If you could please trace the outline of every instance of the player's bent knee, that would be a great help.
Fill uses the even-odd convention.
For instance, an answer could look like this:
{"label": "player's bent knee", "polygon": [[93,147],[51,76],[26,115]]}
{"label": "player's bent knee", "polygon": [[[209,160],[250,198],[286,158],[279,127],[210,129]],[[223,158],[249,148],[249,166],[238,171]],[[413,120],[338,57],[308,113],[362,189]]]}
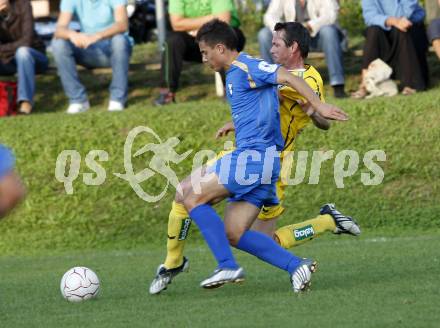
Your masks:
{"label": "player's bent knee", "polygon": [[237,246],[242,236],[246,230],[245,228],[238,227],[228,228],[227,226],[226,231],[227,238],[228,240],[230,245],[233,246]]}
{"label": "player's bent knee", "polygon": [[210,194],[203,193],[193,189],[193,188],[190,181],[189,181],[184,185],[183,190],[183,201],[182,201],[185,207],[188,212],[192,210],[194,208],[200,205],[205,204],[211,204],[212,202],[213,196]]}
{"label": "player's bent knee", "polygon": [[189,212],[196,207],[200,205],[204,204],[202,197],[190,191],[187,193],[184,192],[183,203],[187,211]]}
{"label": "player's bent knee", "polygon": [[227,237],[230,245],[233,246],[237,246],[241,237],[241,235],[235,232],[229,232],[231,233],[227,233]]}

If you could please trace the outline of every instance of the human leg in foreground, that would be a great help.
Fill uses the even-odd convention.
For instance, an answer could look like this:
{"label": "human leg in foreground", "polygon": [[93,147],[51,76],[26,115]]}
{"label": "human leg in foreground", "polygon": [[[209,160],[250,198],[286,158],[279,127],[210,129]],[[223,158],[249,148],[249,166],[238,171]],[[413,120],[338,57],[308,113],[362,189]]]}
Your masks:
{"label": "human leg in foreground", "polygon": [[7,148],[0,144],[0,219],[8,213],[23,199],[25,194],[25,190],[18,175],[14,171],[15,159],[11,151]]}

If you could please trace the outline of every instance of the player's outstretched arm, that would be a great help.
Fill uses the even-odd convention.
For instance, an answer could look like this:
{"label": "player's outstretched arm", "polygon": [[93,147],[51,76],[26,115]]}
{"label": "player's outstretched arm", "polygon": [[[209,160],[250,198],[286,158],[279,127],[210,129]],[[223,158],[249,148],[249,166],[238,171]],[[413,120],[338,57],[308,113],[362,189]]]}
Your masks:
{"label": "player's outstretched arm", "polygon": [[318,128],[324,130],[329,130],[330,128],[330,122],[319,114],[318,112],[314,111],[313,107],[311,106],[309,102],[306,102],[306,103],[298,101],[298,103],[303,111],[310,117],[314,125]]}
{"label": "player's outstretched arm", "polygon": [[339,108],[333,105],[322,103],[319,98],[307,84],[304,80],[298,77],[291,74],[284,67],[279,67],[277,74],[277,83],[280,84],[287,85],[298,91],[298,93],[305,97],[311,105],[315,111],[319,113],[322,117],[333,120],[344,121],[348,120],[348,115],[343,111]]}
{"label": "player's outstretched arm", "polygon": [[234,124],[231,120],[230,122],[228,122],[221,128],[217,131],[216,135],[216,139],[226,136],[231,132],[235,130]]}

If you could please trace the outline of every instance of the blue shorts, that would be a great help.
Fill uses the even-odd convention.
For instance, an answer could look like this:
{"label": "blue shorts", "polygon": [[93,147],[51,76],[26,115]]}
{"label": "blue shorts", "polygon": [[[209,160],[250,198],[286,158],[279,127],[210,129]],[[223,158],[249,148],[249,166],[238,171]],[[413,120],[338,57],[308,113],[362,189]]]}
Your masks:
{"label": "blue shorts", "polygon": [[14,168],[15,162],[15,158],[10,149],[0,144],[0,179],[2,178]]}
{"label": "blue shorts", "polygon": [[245,201],[250,203],[259,208],[263,206],[272,206],[280,204],[276,194],[276,181],[278,180],[280,169],[280,162],[279,153],[273,149],[266,151],[237,149],[232,152],[225,155],[206,169],[208,173],[215,172],[223,186],[229,191],[230,195],[229,201],[233,202],[238,201]]}

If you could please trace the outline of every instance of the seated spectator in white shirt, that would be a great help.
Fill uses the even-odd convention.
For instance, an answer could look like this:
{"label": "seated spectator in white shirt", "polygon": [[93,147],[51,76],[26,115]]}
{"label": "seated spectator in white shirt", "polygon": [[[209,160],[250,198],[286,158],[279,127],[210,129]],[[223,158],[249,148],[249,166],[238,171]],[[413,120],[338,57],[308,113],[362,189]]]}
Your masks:
{"label": "seated spectator in white shirt", "polygon": [[345,38],[337,23],[339,6],[336,0],[272,0],[264,16],[264,23],[265,27],[259,32],[258,38],[260,46],[260,53],[263,59],[268,62],[273,63],[270,52],[273,28],[277,22],[283,22],[295,21],[303,24],[309,31],[312,37],[311,50],[324,52],[328,68],[330,83],[334,90],[335,97],[341,98],[346,96],[344,88],[343,46]]}

